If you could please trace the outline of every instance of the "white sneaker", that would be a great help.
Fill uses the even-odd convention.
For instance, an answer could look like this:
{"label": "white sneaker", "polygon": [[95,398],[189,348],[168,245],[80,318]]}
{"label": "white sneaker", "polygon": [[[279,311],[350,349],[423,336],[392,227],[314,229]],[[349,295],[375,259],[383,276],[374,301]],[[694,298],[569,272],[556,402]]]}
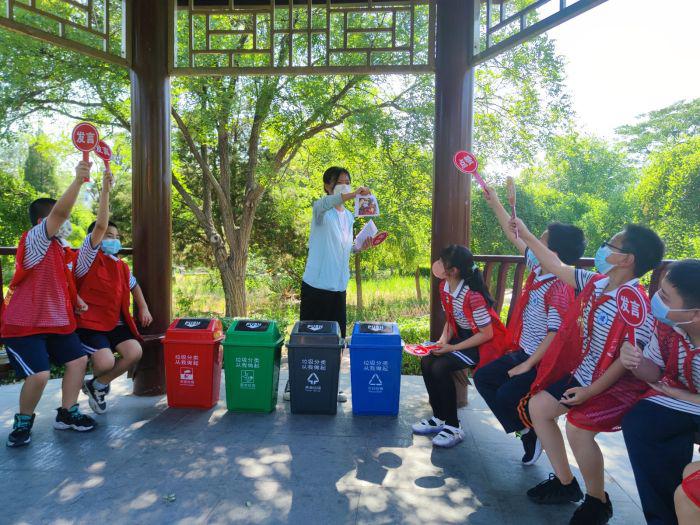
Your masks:
{"label": "white sneaker", "polygon": [[434,446],[444,448],[451,448],[458,444],[463,440],[464,436],[462,429],[448,425],[444,425],[443,429],[433,438],[432,442]]}
{"label": "white sneaker", "polygon": [[433,416],[429,420],[423,419],[416,423],[412,425],[412,429],[414,434],[423,435],[435,434],[440,432],[444,427],[445,422]]}
{"label": "white sneaker", "polygon": [[340,390],[338,393],[337,398],[337,402],[339,403],[343,403],[347,402],[348,399],[346,393],[345,395],[344,391]]}

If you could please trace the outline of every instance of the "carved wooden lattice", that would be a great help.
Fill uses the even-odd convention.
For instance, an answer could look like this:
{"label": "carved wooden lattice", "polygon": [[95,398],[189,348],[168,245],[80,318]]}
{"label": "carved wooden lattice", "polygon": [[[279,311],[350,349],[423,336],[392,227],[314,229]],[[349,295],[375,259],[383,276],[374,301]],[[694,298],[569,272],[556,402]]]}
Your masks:
{"label": "carved wooden lattice", "polygon": [[127,66],[127,52],[125,34],[126,9],[122,0],[0,0],[0,26],[18,32],[22,33],[72,49],[87,55],[121,65]]}
{"label": "carved wooden lattice", "polygon": [[346,2],[336,2],[312,0],[274,0],[251,2],[231,0],[225,5],[200,7],[192,0],[178,9],[177,1],[173,0],[173,54],[170,67],[174,75],[211,74],[297,74],[350,73],[431,72],[434,67],[434,0],[373,0]]}

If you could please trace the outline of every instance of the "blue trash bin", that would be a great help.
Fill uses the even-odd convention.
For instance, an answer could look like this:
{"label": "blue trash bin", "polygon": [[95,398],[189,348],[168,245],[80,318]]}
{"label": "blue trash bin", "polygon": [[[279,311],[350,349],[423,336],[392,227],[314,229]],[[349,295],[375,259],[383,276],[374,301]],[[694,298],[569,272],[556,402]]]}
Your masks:
{"label": "blue trash bin", "polygon": [[352,410],[354,415],[398,415],[401,377],[402,349],[403,343],[396,323],[371,322],[367,323],[355,323],[350,344],[351,379],[352,393]]}

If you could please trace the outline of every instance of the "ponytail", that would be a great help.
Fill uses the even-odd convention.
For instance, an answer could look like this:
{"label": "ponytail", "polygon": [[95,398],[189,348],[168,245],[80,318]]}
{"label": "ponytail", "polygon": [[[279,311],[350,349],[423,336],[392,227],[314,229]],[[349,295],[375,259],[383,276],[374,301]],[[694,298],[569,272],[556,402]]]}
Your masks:
{"label": "ponytail", "polygon": [[469,287],[472,290],[481,294],[484,298],[489,307],[493,307],[495,303],[484,280],[483,275],[474,261],[472,253],[466,247],[459,245],[451,245],[443,250],[440,257],[444,264],[445,268],[457,268],[461,277]]}

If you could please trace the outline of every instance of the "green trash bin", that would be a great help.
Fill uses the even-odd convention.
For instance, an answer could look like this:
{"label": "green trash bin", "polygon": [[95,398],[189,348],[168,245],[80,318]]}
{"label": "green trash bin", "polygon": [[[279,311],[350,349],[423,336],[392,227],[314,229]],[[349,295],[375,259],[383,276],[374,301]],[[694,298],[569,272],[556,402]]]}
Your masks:
{"label": "green trash bin", "polygon": [[231,411],[244,412],[270,412],[275,409],[277,401],[281,351],[283,340],[275,321],[242,319],[234,321],[227,332],[226,337],[223,343],[227,409]]}

